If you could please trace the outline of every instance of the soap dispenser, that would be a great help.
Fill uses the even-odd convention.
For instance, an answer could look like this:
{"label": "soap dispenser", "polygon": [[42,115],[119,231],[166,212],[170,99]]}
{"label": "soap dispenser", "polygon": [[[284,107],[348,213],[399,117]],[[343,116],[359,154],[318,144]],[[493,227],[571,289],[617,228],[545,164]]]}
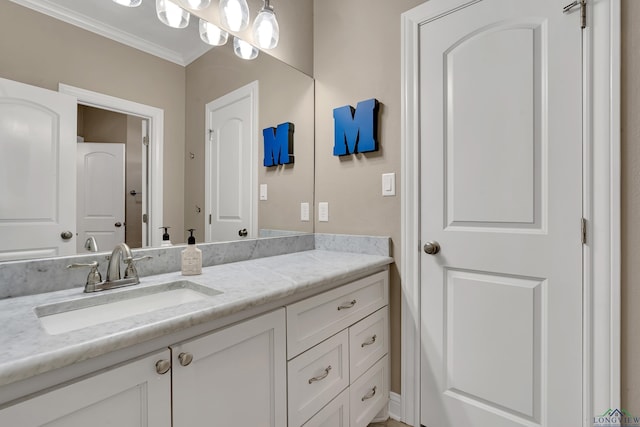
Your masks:
{"label": "soap dispenser", "polygon": [[189,275],[197,275],[202,273],[202,254],[201,250],[196,247],[195,242],[195,238],[193,235],[194,229],[189,229],[190,235],[186,249],[182,251],[182,275],[188,276]]}
{"label": "soap dispenser", "polygon": [[168,233],[168,228],[171,228],[167,226],[163,226],[158,228],[163,229],[164,229],[164,233],[162,237],[162,242],[160,246],[163,247],[173,246],[170,240],[170,237]]}

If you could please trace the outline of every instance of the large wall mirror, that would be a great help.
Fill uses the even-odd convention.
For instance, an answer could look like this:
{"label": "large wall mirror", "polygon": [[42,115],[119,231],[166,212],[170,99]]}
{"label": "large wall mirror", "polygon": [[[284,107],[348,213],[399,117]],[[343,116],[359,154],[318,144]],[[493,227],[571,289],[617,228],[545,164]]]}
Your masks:
{"label": "large wall mirror", "polygon": [[[256,59],[249,61],[236,58],[230,45],[213,48],[185,66],[156,57],[11,2],[1,2],[0,7],[0,78],[54,91],[62,84],[157,108],[163,111],[162,177],[162,224],[153,223],[145,231],[154,235],[145,237],[142,229],[132,225],[128,240],[132,247],[146,246],[153,241],[159,243],[162,233],[156,225],[169,225],[172,242],[184,243],[188,229],[195,228],[198,242],[239,239],[284,234],[313,232],[314,122],[314,80],[309,76],[263,52]],[[124,203],[128,215],[121,223],[124,229],[142,214],[143,174],[149,176],[150,160],[140,156],[145,135],[149,125],[144,117],[79,105],[77,109],[77,144],[90,142],[122,145],[125,150],[125,172]],[[252,89],[254,152],[227,149],[216,144],[214,112],[220,101]],[[286,122],[294,123],[293,147],[295,159],[293,164],[266,168],[262,165],[263,155],[262,130]],[[209,232],[215,216],[231,219],[239,212],[244,214],[243,197],[251,197],[250,204],[255,208],[253,222],[244,235],[241,228],[233,235],[217,236]],[[236,204],[237,209],[226,212],[216,212],[216,201],[222,197],[227,199],[227,206]],[[251,179],[251,191],[244,195],[236,191],[238,182]],[[301,219],[301,207],[305,202],[311,207],[310,220]],[[79,247],[78,254],[93,249],[76,243],[77,235],[72,245]],[[219,170],[214,181],[210,169],[215,162]],[[52,256],[57,254],[35,251],[33,257]],[[260,187],[266,189],[266,200],[260,200]],[[191,31],[198,37],[196,21]],[[247,163],[251,169],[238,174]],[[100,251],[110,251],[112,247],[100,247]],[[224,136],[226,131],[221,130],[216,137]],[[0,229],[4,220],[0,211]],[[104,201],[98,193],[95,200]]]}

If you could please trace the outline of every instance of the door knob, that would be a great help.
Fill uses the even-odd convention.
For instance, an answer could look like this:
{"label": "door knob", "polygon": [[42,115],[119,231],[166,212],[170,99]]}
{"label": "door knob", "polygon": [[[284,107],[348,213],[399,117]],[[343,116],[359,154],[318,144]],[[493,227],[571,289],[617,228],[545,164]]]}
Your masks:
{"label": "door knob", "polygon": [[70,231],[65,231],[61,233],[61,238],[64,240],[68,240],[72,238],[73,237],[73,233]]}
{"label": "door knob", "polygon": [[117,222],[114,224],[116,228],[117,226],[118,228],[122,226],[122,223],[118,221],[119,222]]}
{"label": "door knob", "polygon": [[239,230],[238,234],[239,234],[240,237],[246,237],[248,234],[248,232],[246,228],[245,229]]}
{"label": "door knob", "polygon": [[432,242],[427,242],[424,246],[424,251],[426,254],[433,255],[437,254],[440,250],[440,246],[438,242],[434,241],[430,241]]}

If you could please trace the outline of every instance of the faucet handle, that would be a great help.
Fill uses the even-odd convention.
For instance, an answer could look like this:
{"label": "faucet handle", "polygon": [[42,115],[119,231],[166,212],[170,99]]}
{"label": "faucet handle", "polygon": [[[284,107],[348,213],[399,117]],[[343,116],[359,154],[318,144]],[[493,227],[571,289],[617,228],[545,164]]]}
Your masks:
{"label": "faucet handle", "polygon": [[134,278],[139,280],[138,274],[136,269],[135,262],[139,261],[146,260],[153,258],[152,256],[141,256],[143,257],[132,258],[128,258],[123,261],[127,264],[127,267],[125,271],[124,278]]}
{"label": "faucet handle", "polygon": [[96,285],[102,282],[102,278],[100,273],[98,269],[99,263],[96,261],[94,261],[90,263],[77,263],[71,264],[66,267],[68,269],[73,269],[78,268],[89,267],[90,271],[87,277],[84,293],[94,292],[96,289]]}

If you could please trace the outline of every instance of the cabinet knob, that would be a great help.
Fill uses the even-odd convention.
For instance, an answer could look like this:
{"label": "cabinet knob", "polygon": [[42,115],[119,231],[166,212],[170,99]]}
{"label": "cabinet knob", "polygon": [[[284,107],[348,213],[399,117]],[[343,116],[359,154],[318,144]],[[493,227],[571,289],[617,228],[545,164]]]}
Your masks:
{"label": "cabinet knob", "polygon": [[179,363],[180,361],[181,366],[188,366],[193,360],[193,356],[192,354],[183,352],[178,355]]}
{"label": "cabinet knob", "polygon": [[167,373],[171,368],[171,362],[167,360],[158,360],[155,365],[157,373],[163,375]]}

